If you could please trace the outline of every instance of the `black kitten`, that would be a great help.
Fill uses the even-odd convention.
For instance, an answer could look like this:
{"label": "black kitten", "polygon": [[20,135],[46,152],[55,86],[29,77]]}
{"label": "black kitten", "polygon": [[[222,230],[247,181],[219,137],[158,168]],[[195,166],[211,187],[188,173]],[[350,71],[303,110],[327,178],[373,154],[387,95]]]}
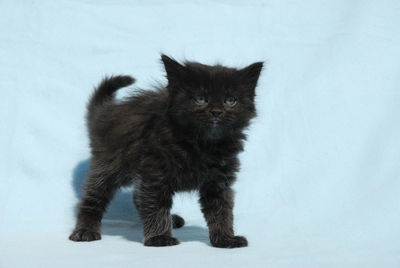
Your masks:
{"label": "black kitten", "polygon": [[102,216],[115,191],[122,186],[134,184],[134,202],[143,222],[144,234],[144,246],[166,246],[175,245],[180,242],[171,235],[171,229],[183,226],[184,221],[179,215],[170,215],[173,195],[178,191],[199,190],[201,207],[208,225],[211,244],[216,247],[230,248],[247,246],[246,237],[234,236],[232,211],[234,202],[231,186],[235,179],[235,174],[239,168],[238,153],[243,150],[244,130],[255,115],[255,88],[263,65],[260,61],[242,69],[237,69],[220,66],[209,66],[193,62],[181,64],[162,54],[162,58],[167,74],[168,86],[154,91],[143,91],[120,102],[114,100],[114,93],[120,88],[132,84],[135,80],[128,76],[117,76],[104,79],[93,94],[88,105],[87,122],[90,136],[92,157],[90,170],[85,186],[85,192],[79,207],[78,219],[75,229],[69,238],[75,241],[89,241],[101,239],[100,228]]}

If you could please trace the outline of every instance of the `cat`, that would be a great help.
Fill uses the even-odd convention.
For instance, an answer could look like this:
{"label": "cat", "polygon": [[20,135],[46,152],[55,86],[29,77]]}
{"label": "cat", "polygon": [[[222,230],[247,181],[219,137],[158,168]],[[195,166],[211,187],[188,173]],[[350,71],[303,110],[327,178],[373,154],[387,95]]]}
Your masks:
{"label": "cat", "polygon": [[100,231],[102,215],[117,189],[123,186],[134,185],[133,200],[143,224],[145,246],[170,246],[179,244],[179,240],[171,235],[171,229],[183,226],[185,221],[179,216],[170,214],[174,194],[178,192],[198,190],[200,205],[209,229],[209,238],[212,246],[224,248],[246,247],[248,243],[244,236],[234,236],[233,219],[234,192],[231,187],[235,180],[239,168],[238,153],[243,151],[244,131],[256,114],[254,99],[257,82],[263,67],[263,62],[256,62],[242,69],[230,68],[219,65],[212,66],[188,61],[181,63],[165,55],[160,55],[164,65],[168,82],[166,87],[161,87],[151,91],[141,91],[120,101],[114,99],[115,92],[119,89],[133,84],[135,80],[129,76],[116,76],[106,77],[95,90],[88,104],[87,121],[92,155],[89,174],[85,183],[83,196],[79,208],[76,226],[69,238],[74,241],[91,241],[101,239]]}

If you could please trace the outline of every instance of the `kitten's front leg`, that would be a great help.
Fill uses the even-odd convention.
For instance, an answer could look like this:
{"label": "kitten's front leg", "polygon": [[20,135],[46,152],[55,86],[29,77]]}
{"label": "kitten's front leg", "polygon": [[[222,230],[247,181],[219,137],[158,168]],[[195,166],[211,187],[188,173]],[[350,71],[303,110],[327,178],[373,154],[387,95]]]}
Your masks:
{"label": "kitten's front leg", "polygon": [[246,247],[248,244],[246,238],[242,236],[235,236],[233,229],[233,214],[232,212],[234,203],[233,198],[234,193],[232,189],[224,183],[219,183],[216,181],[211,181],[205,183],[200,190],[200,201],[203,213],[208,224],[210,241],[213,247],[227,248]]}
{"label": "kitten's front leg", "polygon": [[148,185],[142,182],[141,186],[134,190],[134,202],[141,217],[143,223],[144,233],[144,246],[154,246],[158,247],[163,246],[170,246],[179,244],[179,240],[171,236],[172,226],[172,219],[170,214],[170,210],[172,205],[172,197],[173,193],[164,187],[163,188],[163,183]]}

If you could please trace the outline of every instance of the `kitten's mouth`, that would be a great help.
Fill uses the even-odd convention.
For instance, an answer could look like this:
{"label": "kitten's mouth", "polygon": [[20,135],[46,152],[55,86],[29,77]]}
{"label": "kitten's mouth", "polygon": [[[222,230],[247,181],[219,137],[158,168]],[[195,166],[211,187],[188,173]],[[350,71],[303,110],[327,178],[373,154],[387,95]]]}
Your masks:
{"label": "kitten's mouth", "polygon": [[210,120],[209,119],[208,123],[214,126],[222,124],[222,120],[218,118],[215,118]]}

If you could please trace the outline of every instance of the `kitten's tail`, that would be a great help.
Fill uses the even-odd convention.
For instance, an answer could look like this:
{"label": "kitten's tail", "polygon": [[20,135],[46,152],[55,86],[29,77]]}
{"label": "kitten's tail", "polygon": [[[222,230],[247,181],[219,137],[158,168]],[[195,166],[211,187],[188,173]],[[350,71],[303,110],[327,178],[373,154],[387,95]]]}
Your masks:
{"label": "kitten's tail", "polygon": [[172,214],[172,221],[173,227],[174,229],[181,228],[185,223],[184,219],[180,216],[176,214]]}
{"label": "kitten's tail", "polygon": [[92,95],[88,104],[88,117],[90,118],[97,106],[101,105],[106,102],[113,100],[116,91],[121,88],[128,86],[134,83],[135,79],[130,76],[121,75],[115,76],[105,77],[99,85],[94,91]]}

